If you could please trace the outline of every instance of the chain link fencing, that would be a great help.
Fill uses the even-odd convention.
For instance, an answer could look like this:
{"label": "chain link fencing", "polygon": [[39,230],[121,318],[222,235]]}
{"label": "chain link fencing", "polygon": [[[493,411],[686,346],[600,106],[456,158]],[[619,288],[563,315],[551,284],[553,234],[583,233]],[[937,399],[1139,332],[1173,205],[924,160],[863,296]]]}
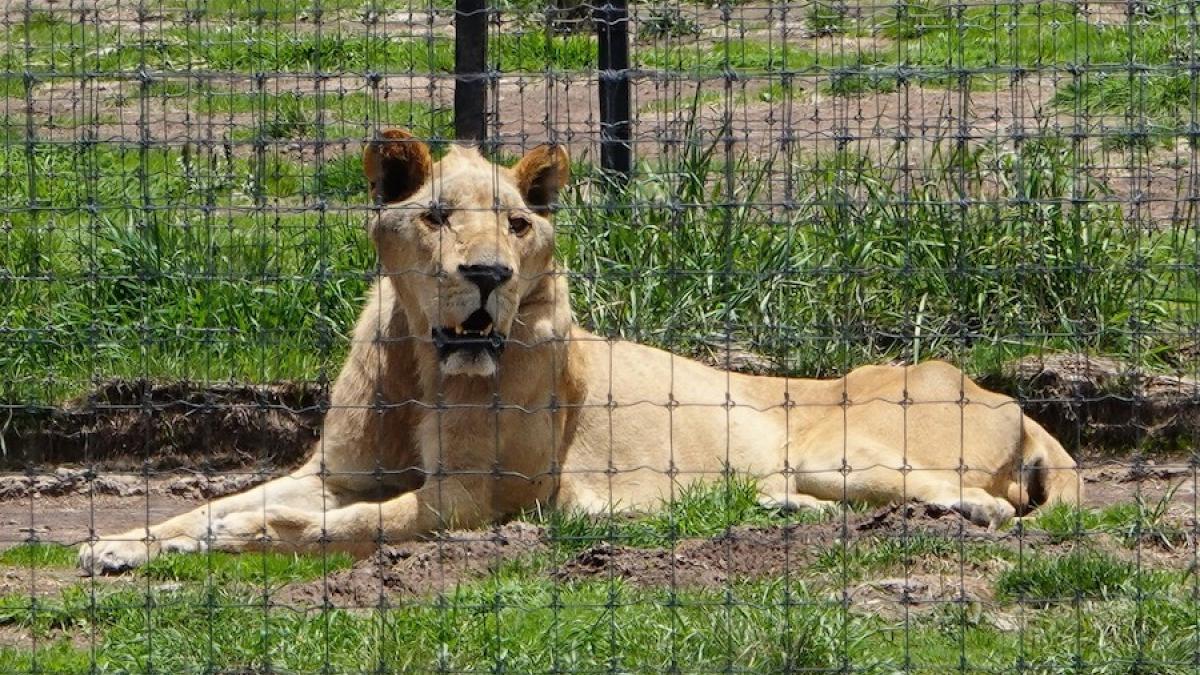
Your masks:
{"label": "chain link fencing", "polygon": [[[1200,248],[1197,238],[1200,38],[1195,1],[618,2],[433,0],[8,0],[0,14],[0,644],[0,672],[233,673],[551,672],[1182,673],[1200,670],[1196,543]],[[450,149],[458,139],[479,148],[478,160]],[[567,304],[581,330],[565,329]]]}

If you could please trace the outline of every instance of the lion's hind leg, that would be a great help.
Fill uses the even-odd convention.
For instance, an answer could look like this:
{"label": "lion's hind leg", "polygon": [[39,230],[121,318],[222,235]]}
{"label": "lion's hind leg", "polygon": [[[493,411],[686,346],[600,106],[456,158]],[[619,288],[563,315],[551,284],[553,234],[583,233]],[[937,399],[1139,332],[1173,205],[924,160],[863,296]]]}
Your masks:
{"label": "lion's hind leg", "polygon": [[839,506],[837,501],[825,500],[802,493],[791,491],[784,492],[764,492],[759,495],[758,504],[765,509],[782,511],[791,513],[803,510],[814,510],[818,511],[835,509]]}
{"label": "lion's hind leg", "polygon": [[978,486],[988,478],[975,472],[962,473],[953,469],[931,468],[910,465],[904,453],[870,438],[851,439],[848,443],[838,438],[824,446],[814,444],[805,449],[805,458],[823,458],[823,467],[811,459],[796,474],[796,491],[816,498],[881,505],[916,500],[934,504],[957,511],[976,524],[988,527],[995,527],[1013,517],[1017,509],[1005,499],[995,496]]}

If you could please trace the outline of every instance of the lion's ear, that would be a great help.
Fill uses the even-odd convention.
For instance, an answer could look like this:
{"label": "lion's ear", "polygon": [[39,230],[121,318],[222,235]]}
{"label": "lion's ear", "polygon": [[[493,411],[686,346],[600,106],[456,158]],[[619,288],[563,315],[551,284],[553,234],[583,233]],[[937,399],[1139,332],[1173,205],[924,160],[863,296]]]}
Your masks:
{"label": "lion's ear", "polygon": [[432,157],[428,146],[404,129],[389,129],[381,133],[378,139],[367,144],[363,156],[363,165],[372,198],[378,203],[390,203],[404,200],[416,193],[425,183],[432,173]]}
{"label": "lion's ear", "polygon": [[536,212],[542,215],[549,213],[557,197],[558,192],[566,183],[569,177],[569,158],[566,149],[560,145],[539,145],[528,152],[513,169],[517,186],[528,206]]}

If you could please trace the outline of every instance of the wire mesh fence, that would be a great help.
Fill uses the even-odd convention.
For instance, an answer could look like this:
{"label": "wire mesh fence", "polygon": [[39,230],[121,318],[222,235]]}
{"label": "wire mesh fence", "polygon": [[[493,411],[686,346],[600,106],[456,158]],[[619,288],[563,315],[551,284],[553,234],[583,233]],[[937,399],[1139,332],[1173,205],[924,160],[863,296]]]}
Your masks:
{"label": "wire mesh fence", "polygon": [[808,672],[1179,673],[1200,671],[1196,544],[1200,248],[1197,236],[1200,39],[1196,2],[614,2],[437,0],[11,0],[0,17],[0,672]]}

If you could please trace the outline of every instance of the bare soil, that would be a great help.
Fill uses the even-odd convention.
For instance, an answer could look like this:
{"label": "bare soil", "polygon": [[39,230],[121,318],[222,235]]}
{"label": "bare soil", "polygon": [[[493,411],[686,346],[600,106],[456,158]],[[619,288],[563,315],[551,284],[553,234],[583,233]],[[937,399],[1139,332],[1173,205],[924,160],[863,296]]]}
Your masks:
{"label": "bare soil", "polygon": [[513,522],[487,530],[450,532],[434,541],[414,542],[383,548],[370,558],[360,562],[351,569],[333,573],[321,580],[285,587],[272,600],[279,605],[306,608],[328,605],[347,608],[367,608],[408,597],[438,594],[451,591],[459,582],[484,575],[503,563],[518,560],[545,549],[543,528],[520,522]]}
{"label": "bare soil", "polygon": [[98,536],[119,533],[150,523],[154,523],[190,510],[202,504],[205,500],[152,493],[135,496],[128,496],[73,494],[49,497],[32,496],[28,498],[0,502],[0,547],[6,548],[16,544],[34,541],[67,545],[76,545],[87,541],[93,532]]}
{"label": "bare soil", "polygon": [[[825,577],[812,574],[810,566],[820,555],[841,546],[852,548],[860,541],[921,536],[957,541],[989,542],[1014,551],[1047,553],[1064,552],[1076,544],[1060,542],[1035,532],[994,532],[971,524],[953,512],[923,503],[881,508],[867,514],[850,514],[827,523],[768,527],[736,527],[720,537],[681,540],[672,548],[633,548],[602,542],[576,553],[561,553],[543,529],[524,523],[512,523],[486,531],[453,532],[437,540],[383,548],[376,556],[317,581],[291,585],[280,590],[271,600],[277,605],[303,610],[329,606],[351,609],[373,608],[448,593],[459,584],[488,575],[504,565],[530,558],[533,553],[550,553],[555,563],[544,572],[548,579],[563,582],[586,580],[619,580],[648,588],[721,588],[736,580],[783,578],[805,569],[805,579],[831,592],[844,593],[847,602],[893,613],[930,608],[950,600],[991,601],[994,576],[1008,564],[1001,560],[913,558],[896,575],[845,582],[836,569]],[[1100,546],[1148,567],[1187,568],[1194,555],[1192,544],[1171,548],[1148,544],[1130,551],[1114,541],[1099,541]]]}
{"label": "bare soil", "polygon": [[999,375],[981,379],[981,384],[1016,397],[1024,403],[1025,412],[1043,424],[1069,449],[1105,450],[1129,458],[1130,448],[1147,449],[1167,454],[1191,452],[1200,431],[1200,382],[1185,371],[1174,373],[1153,373],[1115,359],[1069,353],[1030,356],[1006,365]]}
{"label": "bare soil", "polygon": [[[280,467],[274,472],[242,470],[211,476],[182,471],[170,471],[148,477],[144,475],[102,472],[89,478],[86,471],[61,468],[46,474],[0,476],[0,548],[32,539],[71,545],[85,541],[92,526],[99,533],[122,531],[181,513],[211,500],[246,489],[286,470]],[[1170,497],[1171,515],[1183,520],[1197,512],[1199,472],[1185,460],[1147,460],[1134,464],[1106,458],[1082,458],[1087,506],[1100,507],[1140,499],[1152,505]],[[899,522],[893,512],[880,512],[855,524],[860,531],[885,531]],[[464,534],[464,541],[448,540],[454,545],[486,539],[487,532]],[[513,533],[501,529],[500,536],[507,537]],[[939,520],[940,526],[946,526],[948,521]],[[967,533],[977,530],[968,525]]]}

